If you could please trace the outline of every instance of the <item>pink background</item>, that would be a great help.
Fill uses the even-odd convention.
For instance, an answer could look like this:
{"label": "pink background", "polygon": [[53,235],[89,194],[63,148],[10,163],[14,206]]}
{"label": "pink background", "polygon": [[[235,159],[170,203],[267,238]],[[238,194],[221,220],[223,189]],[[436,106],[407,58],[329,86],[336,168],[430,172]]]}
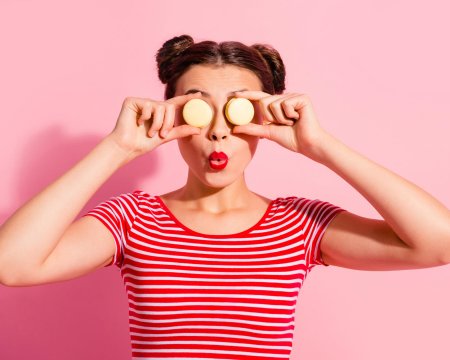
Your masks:
{"label": "pink background", "polygon": [[[450,111],[449,102],[450,66],[448,4],[446,0],[410,1],[261,1],[80,1],[74,2],[1,0],[0,5],[0,35],[1,39],[0,94],[1,110],[0,133],[1,154],[0,221],[4,220],[20,205],[76,162],[113,128],[124,97],[129,96],[163,99],[163,87],[157,79],[154,55],[165,40],[185,32],[197,40],[236,40],[249,44],[264,42],[274,45],[283,56],[287,70],[287,91],[305,93],[311,97],[321,124],[348,145],[418,184],[450,206]],[[449,359],[448,328],[450,321],[450,267],[444,266],[420,270],[381,272],[358,271],[334,267],[314,269],[303,287],[297,310],[297,325],[292,359]],[[118,269],[111,267],[72,281],[26,288],[0,287],[0,359],[10,360],[27,359],[100,359],[121,360],[130,358],[126,297]],[[298,195],[323,199],[365,216],[378,216],[369,204],[353,189],[329,170],[266,140],[260,146],[246,173],[249,187],[267,197]],[[115,194],[139,188],[160,195],[183,185],[184,176],[173,176],[173,172],[184,174],[187,170],[174,141],[128,165],[111,178],[88,205],[86,209]]]}

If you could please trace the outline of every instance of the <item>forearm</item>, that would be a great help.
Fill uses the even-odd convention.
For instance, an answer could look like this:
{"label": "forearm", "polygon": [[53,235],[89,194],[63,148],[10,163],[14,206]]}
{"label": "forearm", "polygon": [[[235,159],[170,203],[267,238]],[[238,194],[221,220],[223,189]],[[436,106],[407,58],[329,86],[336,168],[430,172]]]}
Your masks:
{"label": "forearm", "polygon": [[0,228],[0,276],[3,269],[14,267],[22,270],[35,268],[44,262],[47,257],[57,245],[66,228],[71,224],[87,202],[104,182],[125,162],[125,155],[114,142],[107,137],[95,147],[92,151],[58,179],[44,189],[15,212]]}
{"label": "forearm", "polygon": [[448,259],[450,255],[450,212],[446,207],[425,191],[412,183],[357,153],[327,133],[321,142],[318,160],[345,180],[368,200],[371,204],[380,214],[401,240],[411,247],[429,252],[431,251]]}

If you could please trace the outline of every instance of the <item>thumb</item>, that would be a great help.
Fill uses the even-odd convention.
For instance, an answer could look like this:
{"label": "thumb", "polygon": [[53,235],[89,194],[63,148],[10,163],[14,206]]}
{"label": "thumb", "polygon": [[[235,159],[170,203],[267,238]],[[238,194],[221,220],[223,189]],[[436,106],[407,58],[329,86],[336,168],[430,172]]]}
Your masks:
{"label": "thumb", "polygon": [[245,134],[259,137],[269,139],[270,137],[270,131],[269,126],[262,125],[251,123],[250,124],[244,125],[234,126],[233,130],[231,131],[235,134]]}
{"label": "thumb", "polygon": [[200,128],[185,124],[185,125],[176,126],[171,129],[164,140],[169,141],[180,138],[193,135],[198,135],[202,132]]}

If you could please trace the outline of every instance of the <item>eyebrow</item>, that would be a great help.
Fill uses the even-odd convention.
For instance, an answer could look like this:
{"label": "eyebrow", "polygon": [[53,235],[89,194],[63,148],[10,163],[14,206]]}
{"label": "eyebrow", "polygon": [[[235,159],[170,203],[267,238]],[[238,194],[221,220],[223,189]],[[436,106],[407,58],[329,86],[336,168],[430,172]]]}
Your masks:
{"label": "eyebrow", "polygon": [[[207,92],[193,88],[186,91],[184,95],[190,94],[193,93],[201,92],[203,96],[210,97],[212,96]],[[228,93],[227,95],[232,95],[236,92],[242,91],[246,91],[248,89],[239,89],[241,90],[236,90]]]}

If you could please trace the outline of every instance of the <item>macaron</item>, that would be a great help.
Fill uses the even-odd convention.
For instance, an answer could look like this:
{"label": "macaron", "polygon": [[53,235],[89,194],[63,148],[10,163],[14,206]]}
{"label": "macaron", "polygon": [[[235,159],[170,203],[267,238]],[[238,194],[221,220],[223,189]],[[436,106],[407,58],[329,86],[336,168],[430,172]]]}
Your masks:
{"label": "macaron", "polygon": [[251,122],[254,116],[254,109],[253,105],[249,99],[243,98],[232,98],[227,104],[225,109],[225,113],[227,117],[230,122],[236,125],[243,125],[247,124]]}
{"label": "macaron", "polygon": [[213,112],[211,108],[207,102],[201,99],[195,98],[190,100],[184,105],[182,114],[185,121],[189,125],[201,128],[207,126],[212,120],[213,116]]}

